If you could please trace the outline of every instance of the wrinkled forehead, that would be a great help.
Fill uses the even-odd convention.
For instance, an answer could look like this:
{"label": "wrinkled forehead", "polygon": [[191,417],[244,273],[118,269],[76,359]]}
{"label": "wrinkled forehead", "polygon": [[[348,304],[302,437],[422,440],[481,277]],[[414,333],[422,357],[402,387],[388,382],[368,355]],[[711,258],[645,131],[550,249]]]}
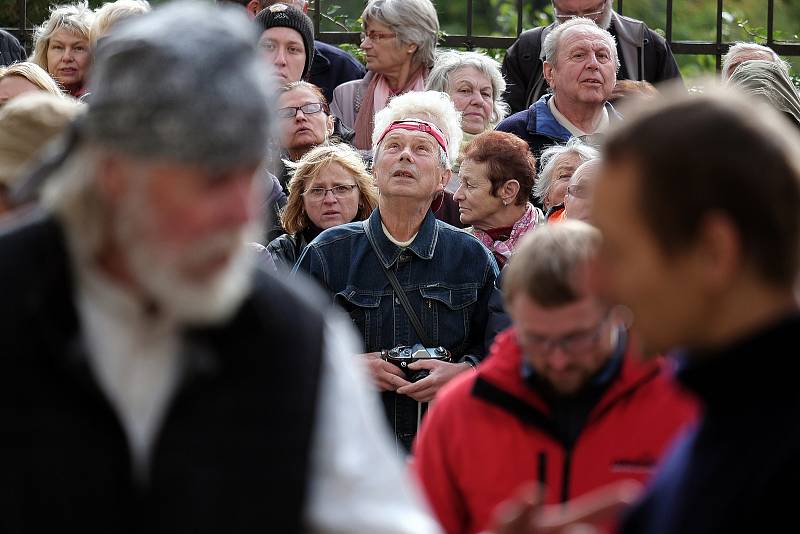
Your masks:
{"label": "wrinkled forehead", "polygon": [[575,48],[582,47],[591,48],[595,50],[605,49],[610,52],[612,51],[613,43],[605,32],[597,27],[586,25],[580,25],[567,28],[560,37],[559,48],[560,51],[567,51]]}
{"label": "wrinkled forehead", "polygon": [[431,134],[421,131],[398,128],[388,132],[381,143],[385,144],[390,141],[395,141],[403,143],[419,142],[423,142],[438,146],[438,142],[436,140]]}
{"label": "wrinkled forehead", "polygon": [[602,9],[613,0],[554,0],[553,2],[554,6],[559,12],[573,14],[589,12]]}

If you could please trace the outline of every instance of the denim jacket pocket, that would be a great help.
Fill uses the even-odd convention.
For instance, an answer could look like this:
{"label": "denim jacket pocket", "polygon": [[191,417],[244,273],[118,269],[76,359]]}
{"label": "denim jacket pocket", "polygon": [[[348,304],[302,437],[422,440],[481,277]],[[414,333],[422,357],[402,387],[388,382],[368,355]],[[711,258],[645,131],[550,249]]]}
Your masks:
{"label": "denim jacket pocket", "polygon": [[382,294],[357,289],[349,285],[344,291],[338,292],[335,296],[335,302],[348,312],[356,328],[361,335],[367,351],[377,351],[386,347],[380,347],[380,305]]}
{"label": "denim jacket pocket", "polygon": [[470,332],[470,322],[474,306],[478,299],[478,291],[476,286],[471,284],[458,286],[437,283],[420,288],[423,304],[422,322],[428,328],[436,344],[441,345],[459,355],[466,343]]}

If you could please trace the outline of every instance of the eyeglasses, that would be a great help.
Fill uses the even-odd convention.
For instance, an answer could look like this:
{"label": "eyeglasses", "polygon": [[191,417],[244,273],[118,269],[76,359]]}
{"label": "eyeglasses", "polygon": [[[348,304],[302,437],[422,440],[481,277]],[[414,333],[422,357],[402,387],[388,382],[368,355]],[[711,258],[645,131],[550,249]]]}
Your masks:
{"label": "eyeglasses", "polygon": [[575,14],[559,14],[558,9],[554,7],[555,18],[560,22],[565,22],[572,19],[581,17],[588,18],[593,20],[602,16],[604,13],[605,1],[600,7],[600,9],[594,11]]}
{"label": "eyeglasses", "polygon": [[567,193],[576,198],[585,199],[591,197],[591,190],[586,187],[582,187],[578,184],[574,184],[567,187]]}
{"label": "eyeglasses", "polygon": [[324,110],[327,114],[328,110],[328,106],[321,102],[314,102],[312,103],[308,103],[298,107],[291,106],[278,109],[277,112],[278,117],[283,118],[292,118],[296,116],[298,110],[302,111],[305,115],[314,114]]}
{"label": "eyeglasses", "polygon": [[379,41],[391,38],[395,38],[398,34],[391,32],[380,32],[374,30],[367,32],[360,32],[360,38],[362,42],[369,38],[373,42],[379,42]]}
{"label": "eyeglasses", "polygon": [[329,191],[337,198],[346,198],[353,190],[359,186],[352,184],[350,185],[338,185],[331,188],[325,188],[317,187],[306,190],[302,195],[313,201],[318,201],[323,200]]}
{"label": "eyeglasses", "polygon": [[603,328],[610,318],[610,312],[607,312],[597,325],[584,331],[571,334],[562,337],[554,338],[529,334],[517,333],[517,339],[520,346],[529,354],[533,356],[546,357],[558,346],[566,353],[573,357],[577,357],[595,348],[603,332]]}

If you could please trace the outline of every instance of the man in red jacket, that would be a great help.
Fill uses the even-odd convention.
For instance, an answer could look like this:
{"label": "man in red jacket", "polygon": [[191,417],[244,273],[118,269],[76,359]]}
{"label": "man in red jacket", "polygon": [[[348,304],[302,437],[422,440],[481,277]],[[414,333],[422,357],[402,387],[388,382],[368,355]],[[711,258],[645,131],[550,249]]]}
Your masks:
{"label": "man in red jacket", "polygon": [[495,507],[528,481],[540,481],[545,488],[544,503],[562,503],[612,482],[625,479],[645,480],[679,429],[695,417],[695,403],[673,388],[664,360],[639,361],[636,348],[627,335],[624,314],[595,295],[586,282],[587,269],[595,257],[600,243],[599,231],[580,221],[566,221],[560,224],[544,226],[532,232],[506,269],[504,284],[505,301],[515,326],[498,335],[489,358],[473,373],[460,377],[443,390],[430,411],[415,444],[414,468],[442,525],[448,533],[476,533],[489,527]]}

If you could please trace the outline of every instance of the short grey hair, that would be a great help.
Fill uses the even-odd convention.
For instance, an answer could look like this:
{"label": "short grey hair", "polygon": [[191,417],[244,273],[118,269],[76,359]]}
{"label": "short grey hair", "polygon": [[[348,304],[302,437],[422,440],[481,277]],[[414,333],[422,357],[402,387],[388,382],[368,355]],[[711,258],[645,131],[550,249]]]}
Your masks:
{"label": "short grey hair", "polygon": [[434,64],[436,45],[440,28],[437,13],[435,8],[430,0],[370,0],[360,17],[365,24],[371,19],[390,27],[397,35],[397,42],[409,44],[416,44],[417,48],[412,57],[412,62],[430,67]]}
{"label": "short grey hair", "polygon": [[449,86],[449,76],[457,70],[467,67],[474,68],[486,76],[491,81],[493,93],[493,111],[490,121],[492,127],[503,119],[509,113],[509,105],[501,98],[506,88],[506,83],[501,72],[500,65],[496,60],[484,54],[476,52],[465,52],[454,50],[440,51],[436,56],[433,68],[429,74],[426,84],[426,90],[448,92]]}
{"label": "short grey hair", "polygon": [[735,42],[729,49],[722,59],[722,80],[728,79],[733,72],[731,68],[736,60],[744,56],[751,56],[750,59],[761,59],[773,62],[781,67],[788,74],[789,65],[771,48],[756,43],[748,42]]}
{"label": "short grey hair", "polygon": [[600,157],[600,152],[577,137],[571,137],[565,145],[553,145],[545,149],[540,155],[539,162],[541,170],[534,184],[533,193],[536,198],[542,203],[552,189],[555,179],[554,172],[561,158],[572,155],[577,156],[580,162],[579,165],[587,161]]}
{"label": "short grey hair", "polygon": [[41,25],[36,27],[34,33],[34,51],[29,60],[38,65],[46,71],[48,70],[47,57],[47,52],[50,40],[55,32],[61,29],[66,29],[90,42],[91,29],[94,19],[94,12],[89,8],[87,0],[72,4],[51,6],[49,18]]}
{"label": "short grey hair", "polygon": [[380,148],[378,141],[383,130],[392,122],[397,120],[412,119],[422,120],[435,124],[444,134],[448,143],[449,160],[445,155],[444,151],[440,149],[440,162],[444,168],[450,169],[458,156],[461,142],[463,138],[460,121],[460,113],[456,110],[452,101],[447,93],[432,91],[408,92],[391,99],[385,108],[378,112],[375,117],[372,138],[374,150],[374,159],[378,160]]}
{"label": "short grey hair", "polygon": [[543,49],[545,53],[545,61],[552,65],[556,65],[557,61],[558,49],[562,34],[569,29],[578,26],[586,26],[593,31],[605,39],[611,50],[616,69],[618,70],[620,66],[620,62],[617,53],[616,39],[608,31],[601,28],[591,19],[580,17],[576,17],[556,26],[546,37],[543,44]]}

